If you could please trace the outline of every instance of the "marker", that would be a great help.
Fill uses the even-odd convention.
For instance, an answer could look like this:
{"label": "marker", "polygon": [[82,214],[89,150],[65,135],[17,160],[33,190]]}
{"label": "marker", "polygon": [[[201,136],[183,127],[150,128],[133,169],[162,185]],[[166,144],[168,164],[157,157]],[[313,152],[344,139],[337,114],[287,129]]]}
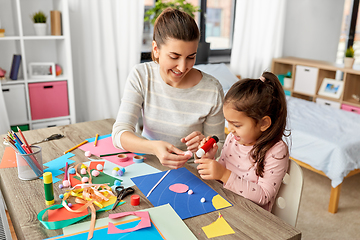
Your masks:
{"label": "marker", "polygon": [[45,195],[45,199],[46,205],[50,205],[54,204],[54,193],[53,188],[52,173],[50,172],[45,172],[43,175],[44,187]]}
{"label": "marker", "polygon": [[213,144],[218,142],[219,140],[217,136],[212,136],[196,153],[196,155],[199,159],[200,158],[207,152],[212,148]]}

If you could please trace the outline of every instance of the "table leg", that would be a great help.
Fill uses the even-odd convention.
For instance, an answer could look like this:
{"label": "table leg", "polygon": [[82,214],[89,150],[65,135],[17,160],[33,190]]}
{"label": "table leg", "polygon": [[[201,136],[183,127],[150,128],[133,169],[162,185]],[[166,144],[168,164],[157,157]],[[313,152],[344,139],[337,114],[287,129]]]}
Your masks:
{"label": "table leg", "polygon": [[336,213],[338,209],[338,205],[339,201],[341,186],[343,184],[339,184],[338,186],[334,188],[332,186],[331,189],[330,198],[328,210],[331,213]]}

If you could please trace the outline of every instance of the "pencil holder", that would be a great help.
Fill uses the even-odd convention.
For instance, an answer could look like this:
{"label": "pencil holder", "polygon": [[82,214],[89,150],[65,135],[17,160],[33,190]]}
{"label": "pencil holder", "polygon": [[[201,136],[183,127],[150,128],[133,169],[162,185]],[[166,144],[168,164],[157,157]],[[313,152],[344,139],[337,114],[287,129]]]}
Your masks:
{"label": "pencil holder", "polygon": [[28,154],[24,154],[16,153],[17,166],[18,170],[18,175],[19,179],[24,180],[31,180],[36,179],[42,176],[43,172],[42,155],[42,151],[41,147],[37,146],[31,146],[32,153]]}

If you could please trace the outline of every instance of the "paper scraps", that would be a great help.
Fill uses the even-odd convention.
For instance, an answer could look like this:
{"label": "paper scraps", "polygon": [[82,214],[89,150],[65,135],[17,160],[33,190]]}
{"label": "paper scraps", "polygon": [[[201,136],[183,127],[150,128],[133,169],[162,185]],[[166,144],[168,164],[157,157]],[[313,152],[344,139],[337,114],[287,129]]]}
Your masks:
{"label": "paper scraps", "polygon": [[232,234],[236,233],[234,231],[226,221],[220,213],[218,219],[214,222],[206,226],[202,227],[203,230],[207,237],[207,238],[211,238],[221,236]]}

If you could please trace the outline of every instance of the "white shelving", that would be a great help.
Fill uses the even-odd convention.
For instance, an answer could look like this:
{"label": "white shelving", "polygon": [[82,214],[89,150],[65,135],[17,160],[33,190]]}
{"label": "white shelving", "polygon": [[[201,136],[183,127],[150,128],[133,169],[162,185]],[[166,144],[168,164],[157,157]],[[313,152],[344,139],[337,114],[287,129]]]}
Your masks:
{"label": "white shelving", "polygon": [[[0,0],[1,5],[0,10],[0,18],[2,26],[5,30],[5,37],[0,38],[0,67],[7,71],[6,80],[1,80],[2,90],[9,89],[13,86],[23,85],[25,89],[25,102],[17,101],[15,96],[11,96],[16,104],[25,105],[26,110],[27,120],[22,120],[21,124],[18,122],[10,122],[11,125],[28,125],[31,130],[37,126],[57,126],[60,124],[75,123],[75,106],[71,48],[68,0]],[[29,87],[39,83],[48,84],[54,84],[59,81],[67,87],[67,100],[62,102],[68,102],[68,114],[56,116],[56,109],[50,109],[55,111],[55,116],[45,117],[40,119],[32,115],[36,115],[31,108],[31,98],[29,92]],[[30,78],[28,68],[31,62],[43,63],[45,62],[59,64],[62,68],[62,74],[56,77],[42,78]],[[35,36],[35,32],[31,18],[32,14],[41,10],[47,17],[47,36]],[[50,11],[57,10],[61,12],[62,32],[62,36],[51,36],[51,24]],[[9,77],[11,69],[12,59],[14,54],[20,54],[22,58],[18,76],[18,80],[11,80]],[[46,107],[51,108],[51,104],[60,100],[55,96],[50,96],[50,98],[44,98],[40,104],[46,104]],[[12,104],[11,108],[7,106],[8,115],[12,115],[12,111],[17,111]],[[10,93],[7,97],[9,102]],[[53,92],[57,93],[54,87]]]}

